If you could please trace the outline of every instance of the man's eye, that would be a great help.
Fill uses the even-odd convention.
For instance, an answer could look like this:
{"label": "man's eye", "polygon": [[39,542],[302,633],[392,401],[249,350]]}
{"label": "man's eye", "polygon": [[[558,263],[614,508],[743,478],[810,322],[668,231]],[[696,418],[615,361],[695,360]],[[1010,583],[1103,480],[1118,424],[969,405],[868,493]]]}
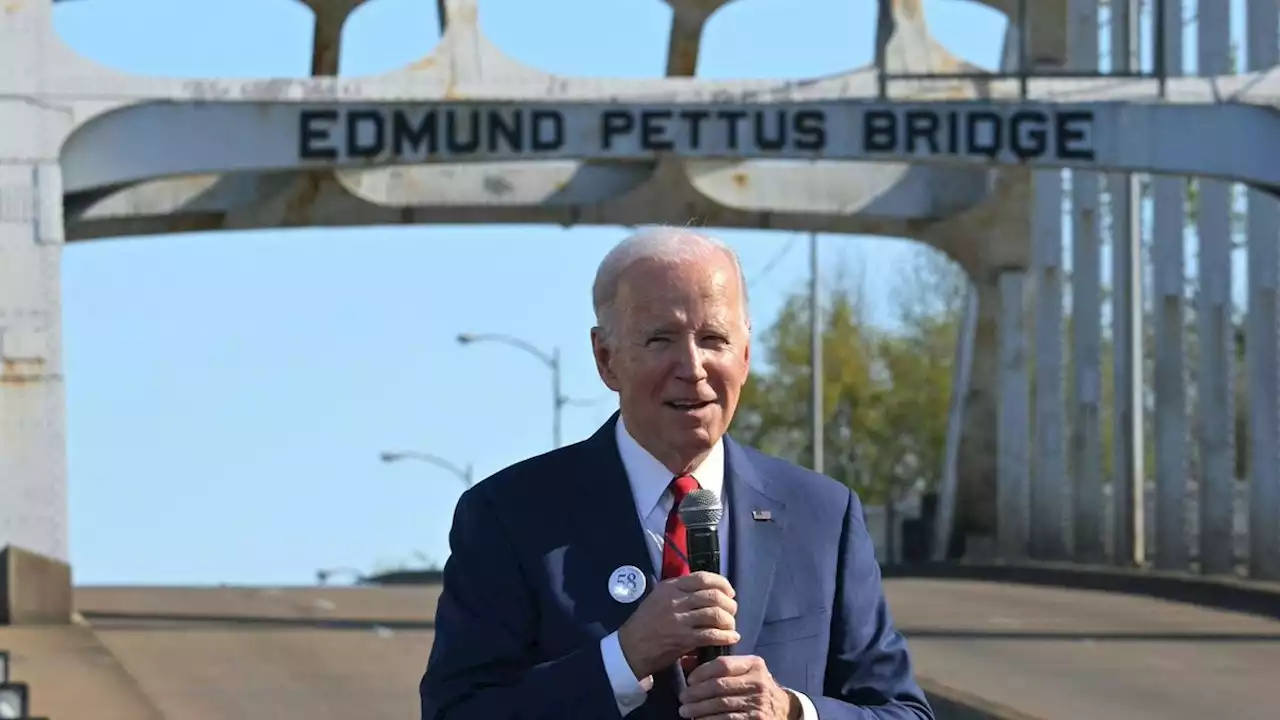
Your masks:
{"label": "man's eye", "polygon": [[652,337],[646,341],[646,345],[660,344],[669,342],[669,338],[663,337]]}

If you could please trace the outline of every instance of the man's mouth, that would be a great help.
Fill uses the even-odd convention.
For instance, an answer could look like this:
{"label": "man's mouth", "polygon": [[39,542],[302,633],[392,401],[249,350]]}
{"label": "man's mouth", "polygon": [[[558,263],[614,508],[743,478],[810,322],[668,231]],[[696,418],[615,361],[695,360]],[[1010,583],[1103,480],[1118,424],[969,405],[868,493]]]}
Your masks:
{"label": "man's mouth", "polygon": [[671,408],[683,411],[696,410],[712,405],[714,401],[682,400],[676,401],[667,401],[664,404]]}

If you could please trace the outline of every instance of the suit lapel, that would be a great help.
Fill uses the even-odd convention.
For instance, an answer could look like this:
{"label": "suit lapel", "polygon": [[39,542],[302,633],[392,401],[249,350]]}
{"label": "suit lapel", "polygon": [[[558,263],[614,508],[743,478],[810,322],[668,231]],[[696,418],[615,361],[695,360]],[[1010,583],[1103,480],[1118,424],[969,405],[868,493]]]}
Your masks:
{"label": "suit lapel", "polygon": [[618,416],[616,412],[585,444],[584,452],[572,475],[576,486],[575,498],[571,500],[577,507],[569,514],[578,526],[579,540],[573,547],[581,550],[582,558],[573,571],[583,588],[580,601],[597,610],[594,615],[600,618],[606,634],[619,628],[638,606],[640,602],[622,603],[614,600],[609,591],[609,580],[615,570],[627,564],[639,568],[647,578],[645,595],[652,591],[657,579],[628,479],[619,454],[614,433]]}
{"label": "suit lapel", "polygon": [[758,474],[741,447],[725,435],[726,469],[726,485],[731,522],[730,535],[730,579],[737,592],[738,608],[735,627],[742,638],[733,651],[738,655],[752,652],[764,617],[781,548],[786,519],[784,503],[776,498],[776,492],[770,490],[768,479]]}

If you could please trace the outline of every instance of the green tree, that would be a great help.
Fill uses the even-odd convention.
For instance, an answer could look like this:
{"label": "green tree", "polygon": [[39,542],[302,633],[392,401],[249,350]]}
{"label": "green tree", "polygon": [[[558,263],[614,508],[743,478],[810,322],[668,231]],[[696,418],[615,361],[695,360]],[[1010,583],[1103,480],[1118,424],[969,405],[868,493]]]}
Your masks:
{"label": "green tree", "polygon": [[[857,490],[866,503],[879,504],[911,487],[935,487],[941,475],[959,308],[967,285],[960,270],[932,250],[922,248],[896,292],[894,320],[888,327],[876,327],[867,322],[860,284],[851,280],[848,272],[838,272],[823,297],[823,348],[824,472]],[[733,428],[734,436],[767,452],[804,464],[811,463],[810,303],[806,289],[789,296],[774,323],[756,341],[757,365],[745,389]]]}
{"label": "green tree", "polygon": [[889,390],[884,396],[885,426],[893,437],[892,449],[901,464],[892,473],[894,487],[900,492],[912,486],[922,489],[938,487],[942,476],[955,356],[965,297],[970,283],[962,270],[942,254],[929,248],[919,247],[893,295],[895,312],[891,329],[883,333],[878,348],[879,366],[884,370]]}
{"label": "green tree", "polygon": [[[764,451],[805,464],[812,458],[813,446],[810,431],[810,371],[809,301],[807,293],[797,292],[788,298],[774,323],[756,339],[755,350],[758,360],[745,388],[732,430],[739,439]],[[875,338],[863,321],[859,288],[841,279],[824,299],[823,359],[824,363],[823,393],[827,473],[851,485],[869,474],[864,467],[870,463],[871,444],[852,430],[872,428],[876,421],[874,412],[877,389],[873,374]]]}

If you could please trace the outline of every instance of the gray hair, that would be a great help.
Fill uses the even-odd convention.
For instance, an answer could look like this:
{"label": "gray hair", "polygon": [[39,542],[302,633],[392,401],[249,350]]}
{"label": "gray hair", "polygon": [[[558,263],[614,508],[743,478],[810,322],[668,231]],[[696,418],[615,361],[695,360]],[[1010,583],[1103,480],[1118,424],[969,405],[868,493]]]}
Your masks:
{"label": "gray hair", "polygon": [[748,296],[746,279],[736,252],[721,240],[685,227],[658,226],[643,229],[625,238],[608,253],[599,265],[593,286],[593,304],[598,328],[606,340],[612,337],[615,328],[614,305],[624,272],[637,262],[648,260],[672,264],[702,260],[719,254],[728,258],[737,271],[742,295],[743,321],[749,330]]}

